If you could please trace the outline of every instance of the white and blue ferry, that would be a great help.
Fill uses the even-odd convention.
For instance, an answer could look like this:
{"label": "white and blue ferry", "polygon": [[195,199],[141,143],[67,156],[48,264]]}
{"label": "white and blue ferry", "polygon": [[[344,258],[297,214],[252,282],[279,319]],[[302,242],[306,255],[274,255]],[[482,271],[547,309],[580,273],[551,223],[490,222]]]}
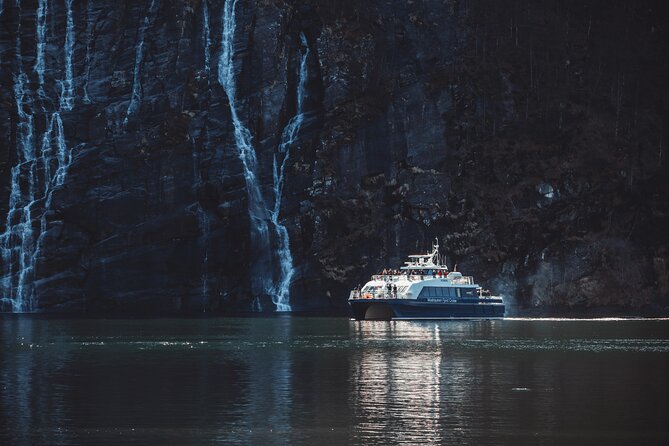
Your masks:
{"label": "white and blue ferry", "polygon": [[446,319],[499,318],[504,316],[505,306],[501,296],[494,296],[474,282],[472,276],[464,276],[458,271],[449,271],[447,266],[440,264],[438,240],[433,246],[432,252],[424,255],[410,255],[407,263],[398,270],[385,270],[380,274],[376,275],[360,289],[351,290],[348,302],[356,320]]}

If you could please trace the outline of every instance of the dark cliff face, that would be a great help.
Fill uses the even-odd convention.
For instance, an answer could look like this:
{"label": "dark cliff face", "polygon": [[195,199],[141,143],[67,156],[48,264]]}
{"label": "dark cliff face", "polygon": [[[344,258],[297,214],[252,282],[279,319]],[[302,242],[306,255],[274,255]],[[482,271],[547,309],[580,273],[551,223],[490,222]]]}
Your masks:
{"label": "dark cliff face", "polygon": [[[271,310],[282,281],[289,282],[292,310],[343,307],[348,290],[385,266],[398,267],[408,253],[426,250],[437,235],[450,263],[523,306],[666,306],[669,293],[669,211],[666,145],[669,113],[667,16],[663,2],[548,1],[544,2],[408,1],[239,1],[235,3],[231,58],[226,59],[225,12],[222,2],[161,0],[134,2],[45,0],[19,3],[4,0],[0,24],[0,202],[3,257],[2,310],[145,312]],[[287,230],[290,258],[286,261],[281,228]],[[247,136],[256,159],[239,149]],[[229,66],[234,80],[233,93],[225,74]],[[297,131],[288,145],[287,127]]]}

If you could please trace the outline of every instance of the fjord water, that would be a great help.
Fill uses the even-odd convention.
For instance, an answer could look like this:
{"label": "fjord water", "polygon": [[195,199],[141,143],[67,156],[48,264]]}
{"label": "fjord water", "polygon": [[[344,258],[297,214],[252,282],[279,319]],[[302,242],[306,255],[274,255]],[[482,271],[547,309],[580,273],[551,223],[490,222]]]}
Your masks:
{"label": "fjord water", "polygon": [[209,444],[444,444],[667,444],[669,437],[669,320],[512,320],[437,322],[357,322],[342,318],[230,318],[130,320],[50,319],[10,315],[0,318],[0,444]]}

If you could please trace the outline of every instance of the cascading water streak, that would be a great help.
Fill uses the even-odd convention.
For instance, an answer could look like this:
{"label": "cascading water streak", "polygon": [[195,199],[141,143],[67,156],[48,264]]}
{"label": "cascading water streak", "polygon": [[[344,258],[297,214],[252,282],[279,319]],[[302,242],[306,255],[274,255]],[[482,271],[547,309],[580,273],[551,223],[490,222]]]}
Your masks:
{"label": "cascading water streak", "polygon": [[269,215],[261,192],[260,185],[257,175],[257,161],[251,133],[243,124],[238,114],[236,100],[236,85],[234,65],[234,41],[236,26],[236,14],[235,10],[238,0],[226,0],[224,5],[223,28],[222,32],[221,49],[218,66],[219,71],[218,76],[219,83],[224,89],[228,98],[234,130],[234,134],[238,155],[243,167],[249,205],[248,209],[251,222],[252,235],[258,245],[259,259],[254,268],[253,275],[259,275],[265,291],[273,289],[272,271],[263,271],[259,263],[263,262],[271,264],[271,256],[269,232],[268,227]]}
{"label": "cascading water streak", "polygon": [[17,152],[17,163],[12,169],[10,195],[5,231],[0,238],[0,243],[4,267],[2,285],[2,307],[9,303],[12,312],[26,312],[32,310],[32,296],[25,292],[25,287],[32,271],[31,257],[34,238],[32,223],[32,214],[36,191],[35,160],[34,116],[30,106],[32,102],[28,76],[23,72],[20,36],[20,31],[17,35],[16,54],[19,71],[14,80],[14,96],[16,104],[18,121],[16,129]]}
{"label": "cascading water streak", "polygon": [[236,100],[236,82],[234,70],[234,38],[236,27],[235,18],[235,6],[239,0],[226,0],[224,7],[222,46],[221,55],[219,61],[219,82],[224,89],[228,97],[233,123],[235,140],[240,160],[242,161],[249,199],[249,211],[253,222],[257,225],[261,237],[269,246],[267,223],[268,217],[257,176],[257,161],[251,133],[244,125],[238,115]]}
{"label": "cascading water streak", "polygon": [[297,92],[297,107],[298,113],[304,113],[304,102],[306,91],[306,85],[308,78],[308,60],[310,52],[307,39],[304,33],[300,33],[300,41],[304,49],[304,53],[301,60],[299,80]]}
{"label": "cascading water streak", "polygon": [[55,186],[62,186],[64,183],[68,169],[72,161],[72,150],[67,148],[64,136],[64,130],[62,120],[59,113],[54,113],[54,117],[57,129],[57,139],[56,137],[58,167],[54,183]]}
{"label": "cascading water streak", "polygon": [[83,89],[84,94],[82,100],[85,104],[90,104],[91,100],[89,96],[88,88],[90,77],[92,53],[93,32],[94,24],[92,9],[92,2],[95,0],[88,0],[87,3],[86,17],[87,25],[86,33],[87,39],[85,59],[85,75]]}
{"label": "cascading water streak", "polygon": [[48,0],[39,0],[36,15],[36,53],[34,69],[38,76],[39,84],[39,91],[41,95],[45,95],[43,90],[44,84],[45,58],[46,36],[46,30],[48,10]]}
{"label": "cascading water streak", "polygon": [[[304,99],[308,74],[307,65],[309,50],[304,33],[300,36],[304,51],[301,60],[297,93],[297,111],[295,116],[291,119],[282,132],[282,137],[278,149],[278,153],[274,155],[273,161],[274,207],[270,215],[277,234],[277,254],[280,265],[280,278],[273,293],[273,301],[279,311],[292,311],[289,301],[290,282],[294,274],[293,260],[290,245],[289,235],[286,227],[279,220],[282,197],[285,180],[284,175],[285,167],[290,155],[290,147],[297,141],[298,134],[304,120]],[[280,161],[278,157],[283,157]]]}
{"label": "cascading water streak", "polygon": [[[47,229],[47,216],[54,188],[64,184],[68,169],[72,161],[72,150],[67,147],[61,113],[72,110],[74,106],[73,67],[74,37],[74,21],[72,9],[72,0],[66,0],[67,13],[66,40],[64,49],[65,79],[60,81],[61,92],[58,109],[50,113],[44,107],[57,102],[47,99],[45,89],[44,40],[47,16],[47,3],[40,1],[38,8],[37,21],[36,59],[34,70],[39,80],[38,95],[47,100],[41,105],[45,115],[45,125],[38,154],[36,149],[34,100],[29,77],[23,70],[20,35],[20,26],[17,33],[16,54],[18,73],[14,79],[14,96],[17,108],[16,141],[17,164],[12,168],[9,205],[4,233],[0,237],[0,247],[3,263],[0,303],[0,312],[10,306],[12,312],[30,312],[35,309],[33,281],[38,254]],[[33,228],[38,218],[40,223],[40,230]]]}
{"label": "cascading water streak", "polygon": [[159,2],[152,0],[148,10],[139,29],[137,38],[138,42],[135,49],[135,57],[133,73],[133,83],[131,97],[126,113],[126,116],[123,123],[127,125],[130,116],[136,113],[142,100],[141,83],[141,69],[143,62],[144,53],[143,51],[145,34],[152,21]]}
{"label": "cascading water streak", "polygon": [[[273,271],[261,271],[267,279],[263,283],[265,293],[270,295],[277,312],[292,311],[289,296],[291,281],[294,275],[293,259],[290,249],[290,242],[287,228],[279,220],[284,181],[284,174],[286,163],[289,157],[289,150],[296,140],[304,119],[304,101],[307,78],[307,60],[309,56],[309,49],[304,33],[300,37],[304,50],[301,60],[297,93],[297,112],[283,130],[279,147],[273,159],[273,177],[274,205],[271,209],[267,207],[263,199],[257,173],[257,159],[250,132],[241,121],[237,107],[234,59],[234,42],[236,26],[236,7],[238,0],[226,0],[224,7],[223,26],[218,78],[219,82],[226,92],[229,101],[238,155],[243,165],[249,203],[249,213],[252,224],[252,233],[257,239],[264,252],[271,256],[267,264],[272,265],[274,256],[278,262],[279,271],[276,279]],[[269,230],[270,224],[275,238],[275,252],[270,252],[271,242]],[[254,310],[260,309],[260,302],[257,297],[252,304]]]}
{"label": "cascading water streak", "polygon": [[42,139],[42,144],[40,150],[40,157],[43,166],[44,178],[43,192],[44,192],[45,197],[48,192],[52,179],[52,171],[51,160],[52,152],[51,147],[54,121],[54,116],[53,113],[51,117],[47,122],[45,130]]}
{"label": "cascading water streak", "polygon": [[201,267],[201,290],[200,290],[203,301],[203,310],[206,308],[205,303],[209,296],[208,271],[209,266],[208,261],[209,254],[208,249],[210,229],[210,223],[209,216],[198,202],[196,210],[198,221],[198,228],[204,239],[203,246],[204,244],[204,254]]}
{"label": "cascading water streak", "polygon": [[74,106],[73,66],[74,44],[74,25],[72,5],[73,0],[65,0],[66,10],[66,32],[64,52],[65,64],[65,79],[61,81],[60,109],[68,111],[72,110]]}
{"label": "cascading water streak", "polygon": [[203,31],[204,53],[204,58],[205,70],[208,76],[211,70],[210,61],[210,53],[211,43],[210,26],[208,4],[206,0],[204,0],[202,4],[203,6]]}

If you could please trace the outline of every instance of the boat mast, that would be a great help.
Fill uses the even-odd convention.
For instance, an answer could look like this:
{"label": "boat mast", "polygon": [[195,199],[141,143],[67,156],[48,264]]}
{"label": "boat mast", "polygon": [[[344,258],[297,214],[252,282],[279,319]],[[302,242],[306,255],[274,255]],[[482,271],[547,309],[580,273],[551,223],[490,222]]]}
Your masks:
{"label": "boat mast", "polygon": [[435,265],[440,265],[439,256],[439,244],[438,237],[435,237],[435,241],[433,245],[433,250],[432,255],[430,261]]}

